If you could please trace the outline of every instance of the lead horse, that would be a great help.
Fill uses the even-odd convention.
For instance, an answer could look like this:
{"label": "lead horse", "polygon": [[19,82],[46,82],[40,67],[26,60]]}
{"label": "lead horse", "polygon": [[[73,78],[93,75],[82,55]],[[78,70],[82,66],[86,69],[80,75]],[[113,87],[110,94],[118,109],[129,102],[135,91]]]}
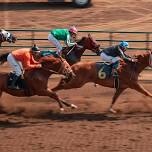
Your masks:
{"label": "lead horse", "polygon": [[[116,113],[116,110],[113,109],[113,106],[116,101],[123,91],[129,88],[133,89],[143,94],[152,98],[152,94],[146,90],[143,86],[139,84],[138,79],[140,73],[148,66],[152,67],[152,50],[145,52],[144,54],[138,55],[136,57],[138,61],[136,63],[128,62],[127,63],[121,62],[123,63],[120,68],[118,72],[119,76],[119,86],[116,90],[112,99],[112,102],[110,106],[109,111]],[[51,90],[53,91],[57,91],[62,89],[66,89],[79,88],[83,86],[85,84],[89,82],[93,82],[100,85],[107,87],[114,88],[114,80],[113,76],[111,76],[107,78],[106,76],[107,72],[104,71],[103,68],[105,65],[108,69],[110,67],[105,64],[101,63],[101,68],[99,71],[97,68],[97,64],[99,63],[93,62],[80,62],[76,64],[75,64],[71,67],[76,76],[75,79],[73,79],[67,83],[63,82],[63,80],[61,80],[59,84]]]}
{"label": "lead horse", "polygon": [[[32,96],[36,95],[41,96],[47,96],[54,99],[54,100],[58,102],[61,111],[62,110],[63,112],[64,109],[62,104],[72,108],[76,108],[77,107],[73,104],[70,104],[58,97],[58,95],[50,89],[48,87],[48,81],[50,76],[55,73],[56,74],[61,74],[67,77],[71,77],[70,78],[74,75],[73,72],[68,64],[66,64],[65,60],[60,57],[54,57],[53,55],[49,55],[49,56],[42,57],[41,60],[42,68],[25,71],[24,76],[24,80],[20,79],[21,81],[19,82],[24,82],[23,85],[23,89],[17,90],[15,90],[8,88],[8,84],[10,76],[9,77],[10,73],[0,73],[0,96],[2,96],[2,93],[5,92],[11,95],[21,97]],[[7,57],[8,53],[6,53],[0,56],[0,62],[4,63],[5,62],[7,61]]]}
{"label": "lead horse", "polygon": [[87,37],[81,37],[83,38],[76,43],[79,45],[73,45],[75,46],[65,48],[62,50],[62,54],[66,60],[70,65],[72,65],[80,61],[83,54],[87,49],[93,51],[91,52],[95,52],[99,51],[100,47],[99,43],[98,45],[97,43],[89,33]]}
{"label": "lead horse", "polygon": [[3,29],[0,29],[0,47],[2,43],[6,41],[10,43],[15,43],[17,39],[16,36],[9,32]]}

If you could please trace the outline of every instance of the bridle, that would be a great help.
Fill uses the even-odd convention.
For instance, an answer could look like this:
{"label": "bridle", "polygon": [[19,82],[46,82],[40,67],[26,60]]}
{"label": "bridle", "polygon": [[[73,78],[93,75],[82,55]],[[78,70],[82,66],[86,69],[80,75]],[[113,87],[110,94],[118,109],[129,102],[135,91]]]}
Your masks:
{"label": "bridle", "polygon": [[91,42],[90,41],[92,47],[93,45],[93,48],[91,50],[96,53],[100,50],[100,45],[95,43],[97,42],[94,40],[93,39],[90,35],[89,38]]}

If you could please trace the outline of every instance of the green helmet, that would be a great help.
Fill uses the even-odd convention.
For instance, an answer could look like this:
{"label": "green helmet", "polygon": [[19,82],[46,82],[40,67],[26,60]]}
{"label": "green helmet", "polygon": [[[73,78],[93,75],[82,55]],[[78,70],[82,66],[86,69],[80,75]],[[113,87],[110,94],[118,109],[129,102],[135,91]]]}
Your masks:
{"label": "green helmet", "polygon": [[36,44],[34,44],[31,49],[33,52],[39,52],[40,51],[39,47],[36,46]]}

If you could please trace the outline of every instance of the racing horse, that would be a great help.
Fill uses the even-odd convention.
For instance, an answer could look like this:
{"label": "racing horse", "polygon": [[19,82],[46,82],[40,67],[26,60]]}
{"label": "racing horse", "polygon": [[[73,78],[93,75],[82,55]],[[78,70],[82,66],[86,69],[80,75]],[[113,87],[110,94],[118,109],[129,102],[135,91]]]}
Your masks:
{"label": "racing horse", "polygon": [[10,43],[15,43],[17,39],[16,36],[9,32],[3,29],[0,29],[0,47],[3,41],[4,43],[6,41]]}
{"label": "racing horse", "polygon": [[118,112],[117,111],[113,109],[113,106],[116,101],[123,91],[129,88],[133,89],[147,96],[152,98],[152,94],[146,90],[143,86],[139,84],[138,79],[140,73],[148,66],[152,67],[152,50],[140,54],[136,55],[137,62],[134,63],[130,62],[121,62],[121,66],[118,71],[119,77],[119,87],[115,88],[115,86],[114,85],[114,78],[111,73],[111,71],[112,67],[111,67],[105,63],[89,62],[80,62],[71,66],[72,69],[76,76],[75,79],[72,80],[67,83],[65,83],[62,78],[60,82],[56,87],[55,87],[51,90],[53,91],[57,91],[63,89],[81,88],[83,85],[89,82],[93,82],[100,85],[107,87],[114,88],[116,89],[115,90],[114,97],[113,95],[111,106],[110,104],[109,111],[114,113]]}
{"label": "racing horse", "polygon": [[[58,56],[59,57],[55,57],[52,55],[48,55],[50,56],[45,56],[41,58],[41,60],[42,68],[37,69],[33,69],[25,71],[24,75],[24,79],[20,78],[19,82],[18,82],[21,89],[17,90],[8,88],[8,81],[9,83],[11,76],[10,78],[11,73],[1,72],[0,75],[0,96],[2,96],[2,93],[5,92],[11,95],[21,97],[32,96],[36,95],[41,96],[47,96],[57,101],[59,105],[61,111],[65,110],[64,109],[62,104],[72,108],[76,108],[76,105],[68,103],[60,98],[59,98],[57,94],[47,87],[49,77],[53,74],[61,74],[67,77],[69,77],[71,78],[74,74],[71,68],[67,63],[65,60]],[[6,53],[0,56],[0,62],[4,63],[5,62],[7,61],[7,55],[10,53]]]}
{"label": "racing horse", "polygon": [[93,51],[91,52],[95,52],[99,51],[100,45],[98,44],[97,43],[92,37],[89,33],[87,37],[82,37],[82,39],[77,42],[77,44],[71,47],[67,47],[62,50],[62,54],[63,56],[70,65],[72,65],[80,61],[81,60],[81,56],[82,56],[86,49],[91,50]]}

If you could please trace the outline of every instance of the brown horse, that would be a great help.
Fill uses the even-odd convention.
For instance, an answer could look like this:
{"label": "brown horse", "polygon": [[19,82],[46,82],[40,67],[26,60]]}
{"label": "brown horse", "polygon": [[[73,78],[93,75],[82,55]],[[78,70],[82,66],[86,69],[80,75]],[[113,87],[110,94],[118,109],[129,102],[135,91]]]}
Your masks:
{"label": "brown horse", "polygon": [[[34,69],[26,71],[25,70],[24,76],[24,80],[20,79],[20,82],[22,82],[23,89],[17,90],[9,89],[8,87],[9,77],[10,79],[9,73],[0,73],[0,97],[4,91],[5,92],[14,96],[24,97],[25,96],[32,96],[36,95],[41,96],[47,96],[57,101],[60,107],[60,110],[64,110],[62,104],[63,102],[63,104],[72,108],[76,108],[77,107],[73,104],[70,104],[59,98],[57,94],[56,93],[51,91],[52,90],[47,87],[49,77],[53,74],[61,74],[67,77],[72,77],[70,76],[74,74],[73,73],[70,66],[66,64],[65,60],[60,57],[57,57],[57,58],[52,55],[44,57],[41,58],[41,60],[42,68],[38,69]],[[8,54],[7,52],[7,54],[0,55],[5,57],[2,57],[1,57],[3,60],[2,62],[4,63],[4,58],[6,62],[6,57]]]}
{"label": "brown horse", "polygon": [[[103,63],[99,63],[101,64],[101,68],[99,69],[97,69],[98,63],[94,62],[80,62],[78,63],[73,65],[72,68],[73,71],[76,75],[75,79],[72,80],[67,83],[63,83],[62,79],[59,84],[54,88],[51,90],[56,91],[63,89],[79,88],[83,86],[85,84],[89,82],[93,82],[102,86],[114,88],[114,80],[113,76],[110,75],[109,77],[105,76],[109,73],[106,71],[109,67],[111,69],[110,67]],[[152,68],[152,50],[141,55],[137,55],[136,57],[138,61],[135,63],[128,62],[122,65],[121,66],[120,70],[118,71],[119,75],[119,87],[117,88],[112,100],[109,110],[114,113],[117,112],[112,108],[117,99],[123,91],[129,88],[133,89],[143,94],[152,98],[152,94],[150,93],[139,84],[138,81],[139,74],[146,68],[144,67],[151,66]],[[105,69],[103,68],[106,67]]]}
{"label": "brown horse", "polygon": [[75,45],[71,47],[63,49],[62,54],[66,60],[70,65],[72,65],[80,61],[81,60],[81,56],[82,56],[86,49],[91,50],[94,52],[95,52],[99,51],[100,45],[98,44],[97,43],[92,37],[89,33],[88,36],[89,37],[81,37],[83,38],[76,43],[79,45]]}
{"label": "brown horse", "polygon": [[1,29],[0,32],[0,47],[3,41],[4,43],[6,41],[10,43],[15,43],[17,39],[16,36],[9,32],[3,29]]}

